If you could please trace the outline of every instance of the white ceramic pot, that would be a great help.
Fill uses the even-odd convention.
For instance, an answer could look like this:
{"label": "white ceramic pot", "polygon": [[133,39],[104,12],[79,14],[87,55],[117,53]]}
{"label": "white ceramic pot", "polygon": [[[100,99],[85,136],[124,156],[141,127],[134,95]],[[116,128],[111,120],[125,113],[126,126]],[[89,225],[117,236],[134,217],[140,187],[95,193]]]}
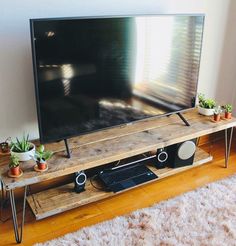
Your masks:
{"label": "white ceramic pot", "polygon": [[19,161],[27,161],[33,158],[33,157],[35,153],[35,145],[32,143],[29,144],[32,146],[32,149],[26,152],[20,152],[22,153],[16,152],[15,152],[11,150],[11,154],[13,154],[19,158]]}
{"label": "white ceramic pot", "polygon": [[214,109],[211,109],[203,108],[199,106],[198,105],[198,110],[199,114],[205,115],[206,116],[210,116],[214,115]]}

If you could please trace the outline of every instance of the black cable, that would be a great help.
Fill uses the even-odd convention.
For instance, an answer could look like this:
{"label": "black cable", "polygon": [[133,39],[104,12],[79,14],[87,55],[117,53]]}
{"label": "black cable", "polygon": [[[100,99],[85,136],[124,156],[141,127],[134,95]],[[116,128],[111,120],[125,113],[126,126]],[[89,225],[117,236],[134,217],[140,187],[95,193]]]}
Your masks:
{"label": "black cable", "polygon": [[121,161],[122,160],[118,160],[114,165],[115,167],[119,166],[119,165]]}

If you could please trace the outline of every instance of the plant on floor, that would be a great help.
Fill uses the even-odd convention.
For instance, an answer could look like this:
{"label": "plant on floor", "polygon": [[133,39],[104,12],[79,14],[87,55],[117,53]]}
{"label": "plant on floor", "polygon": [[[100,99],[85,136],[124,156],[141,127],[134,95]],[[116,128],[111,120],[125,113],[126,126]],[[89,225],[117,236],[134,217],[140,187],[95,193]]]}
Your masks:
{"label": "plant on floor", "polygon": [[26,137],[25,133],[20,141],[19,137],[18,139],[17,137],[15,143],[13,140],[11,143],[11,154],[18,156],[19,160],[22,161],[26,161],[31,159],[34,154],[35,151],[35,147],[33,143],[29,142],[29,133]]}
{"label": "plant on floor", "polygon": [[232,110],[233,108],[231,104],[226,104],[225,106],[224,104],[225,114],[225,118],[227,119],[231,119],[232,115]]}
{"label": "plant on floor", "polygon": [[198,110],[200,114],[208,116],[211,115],[215,114],[214,113],[214,109],[216,106],[216,101],[213,99],[209,98],[207,99],[204,94],[200,93],[198,95],[198,99],[199,103]]}
{"label": "plant on floor", "polygon": [[217,106],[216,108],[215,106],[214,113],[214,121],[220,121],[221,112],[222,112],[221,106]]}
{"label": "plant on floor", "polygon": [[10,164],[9,162],[10,173],[15,176],[19,176],[20,175],[19,160],[19,158],[15,155],[13,153],[10,157]]}
{"label": "plant on floor", "polygon": [[35,152],[34,159],[37,163],[38,167],[38,169],[42,170],[46,169],[46,161],[50,159],[52,157],[53,153],[52,151],[45,151],[44,145],[40,145],[36,150]]}

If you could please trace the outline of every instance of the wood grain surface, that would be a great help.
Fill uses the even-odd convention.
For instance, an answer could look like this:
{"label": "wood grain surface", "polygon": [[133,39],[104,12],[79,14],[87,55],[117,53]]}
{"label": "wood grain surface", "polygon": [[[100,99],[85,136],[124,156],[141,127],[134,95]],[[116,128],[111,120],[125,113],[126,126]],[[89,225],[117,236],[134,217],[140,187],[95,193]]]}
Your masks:
{"label": "wood grain surface", "polygon": [[[74,185],[72,183],[44,191],[28,196],[27,199],[28,203],[32,210],[37,220],[43,219],[50,216],[61,213],[74,208],[110,197],[119,194],[116,193],[95,189],[88,180],[86,183],[85,191],[79,194],[75,193],[73,189]],[[161,179],[195,167],[199,166],[212,160],[212,156],[203,150],[198,148],[196,152],[193,165],[190,165],[178,168],[171,168],[157,169],[150,163],[149,167],[158,177],[158,179],[147,182],[144,184],[154,182]],[[138,187],[136,186],[129,189],[136,188]],[[98,183],[95,185],[99,187]],[[121,192],[127,191],[127,189]]]}
{"label": "wood grain surface", "polygon": [[[12,189],[23,186],[33,184],[63,176],[81,170],[83,170],[126,158],[183,141],[220,131],[232,127],[236,126],[236,119],[226,120],[222,120],[217,123],[213,122],[211,117],[202,116],[198,114],[196,110],[191,110],[184,113],[185,118],[188,120],[191,126],[185,126],[176,114],[168,117],[156,118],[152,118],[145,121],[136,122],[133,126],[128,125],[82,136],[71,140],[73,142],[72,155],[70,159],[65,158],[65,151],[56,152],[52,158],[48,162],[49,168],[47,172],[41,173],[34,172],[34,161],[22,162],[20,167],[24,172],[23,176],[19,178],[9,178],[7,174],[8,168],[9,157],[0,158],[0,171],[1,177],[6,189]],[[51,150],[60,149],[61,143],[47,145],[47,149]]]}

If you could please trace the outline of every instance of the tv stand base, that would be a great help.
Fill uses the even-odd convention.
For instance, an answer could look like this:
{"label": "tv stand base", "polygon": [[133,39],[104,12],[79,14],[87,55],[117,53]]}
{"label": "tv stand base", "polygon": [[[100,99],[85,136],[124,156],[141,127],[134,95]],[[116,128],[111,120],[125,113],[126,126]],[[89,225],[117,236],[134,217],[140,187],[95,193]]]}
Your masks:
{"label": "tv stand base", "polygon": [[67,139],[64,139],[65,147],[66,145],[67,158],[71,158],[71,155],[68,143]]}
{"label": "tv stand base", "polygon": [[177,114],[180,118],[185,124],[186,126],[190,126],[189,122],[187,121],[181,113],[177,113]]}

